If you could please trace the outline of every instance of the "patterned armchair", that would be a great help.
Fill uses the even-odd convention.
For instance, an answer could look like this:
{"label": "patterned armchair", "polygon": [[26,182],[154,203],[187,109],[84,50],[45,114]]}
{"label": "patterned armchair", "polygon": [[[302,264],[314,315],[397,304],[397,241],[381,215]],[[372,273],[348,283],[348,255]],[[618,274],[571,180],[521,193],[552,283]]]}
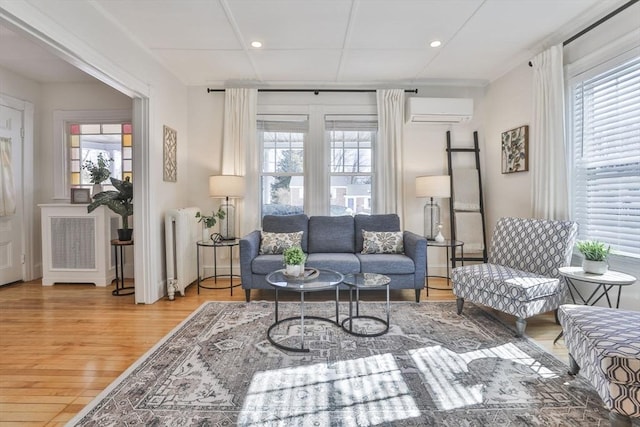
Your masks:
{"label": "patterned armchair", "polygon": [[461,315],[465,299],[517,316],[516,325],[517,336],[522,336],[526,327],[526,319],[538,314],[557,309],[564,302],[566,287],[558,272],[559,267],[569,265],[577,233],[577,224],[573,222],[505,217],[499,220],[491,240],[488,263],[472,265],[455,268],[452,272],[453,293],[457,296],[457,312]]}

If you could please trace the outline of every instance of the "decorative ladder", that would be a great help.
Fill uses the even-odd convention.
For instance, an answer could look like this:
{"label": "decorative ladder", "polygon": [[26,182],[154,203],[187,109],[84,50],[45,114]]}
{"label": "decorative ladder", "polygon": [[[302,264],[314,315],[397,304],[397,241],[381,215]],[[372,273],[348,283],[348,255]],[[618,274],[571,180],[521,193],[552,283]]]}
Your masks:
{"label": "decorative ladder", "polygon": [[446,136],[447,143],[448,173],[450,177],[451,195],[449,200],[450,208],[451,235],[452,240],[457,240],[456,214],[463,211],[454,209],[455,200],[454,181],[455,180],[452,155],[455,153],[473,153],[475,156],[475,164],[478,176],[478,183],[479,209],[471,212],[479,212],[481,217],[482,227],[482,256],[477,256],[458,255],[457,251],[452,252],[451,263],[454,269],[456,265],[456,261],[460,261],[464,264],[465,261],[474,261],[487,262],[487,255],[486,232],[484,207],[480,163],[478,136],[478,131],[473,131],[474,144],[474,148],[451,148],[451,131],[447,131]]}

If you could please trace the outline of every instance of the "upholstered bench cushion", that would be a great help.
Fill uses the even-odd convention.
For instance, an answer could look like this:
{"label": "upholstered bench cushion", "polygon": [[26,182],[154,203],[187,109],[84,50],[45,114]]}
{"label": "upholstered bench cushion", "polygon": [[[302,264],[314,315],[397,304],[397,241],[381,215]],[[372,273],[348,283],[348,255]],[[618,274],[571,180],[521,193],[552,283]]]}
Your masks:
{"label": "upholstered bench cushion", "polygon": [[560,282],[557,278],[544,277],[537,274],[495,264],[477,264],[455,268],[452,273],[453,281],[458,288],[468,288],[482,291],[488,293],[504,296],[512,300],[524,302],[557,294],[562,290]]}
{"label": "upholstered bench cushion", "polygon": [[640,387],[640,312],[579,305],[561,305],[558,315],[565,334],[565,341],[570,340],[576,347],[572,346],[579,354],[572,354],[576,360],[587,359],[593,363],[609,381],[636,386]]}

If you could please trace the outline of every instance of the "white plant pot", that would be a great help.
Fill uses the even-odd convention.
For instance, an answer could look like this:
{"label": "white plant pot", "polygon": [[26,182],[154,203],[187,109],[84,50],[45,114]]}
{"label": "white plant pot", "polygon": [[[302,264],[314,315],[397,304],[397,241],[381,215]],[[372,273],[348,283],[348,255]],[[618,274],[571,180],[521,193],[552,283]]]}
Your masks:
{"label": "white plant pot", "polygon": [[99,193],[103,191],[103,187],[102,184],[93,184],[92,191],[92,196],[94,196]]}
{"label": "white plant pot", "polygon": [[584,259],[582,263],[582,268],[586,273],[599,274],[604,274],[608,269],[608,264],[604,261],[596,261],[588,260]]}
{"label": "white plant pot", "polygon": [[305,268],[304,264],[299,264],[301,265],[286,265],[285,268],[285,273],[286,275],[296,277],[303,276]]}

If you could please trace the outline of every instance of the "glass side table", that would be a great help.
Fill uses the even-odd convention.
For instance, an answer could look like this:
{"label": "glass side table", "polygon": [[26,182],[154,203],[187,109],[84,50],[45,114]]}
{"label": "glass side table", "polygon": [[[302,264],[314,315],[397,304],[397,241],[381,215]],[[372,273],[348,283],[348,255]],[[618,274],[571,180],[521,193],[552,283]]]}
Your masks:
{"label": "glass side table", "polygon": [[[223,240],[219,241],[209,240],[204,240],[196,242],[197,248],[197,293],[200,294],[200,288],[207,289],[230,289],[231,297],[233,294],[233,288],[240,286],[240,282],[234,285],[234,278],[240,278],[240,275],[233,273],[233,248],[239,246],[239,239],[235,239],[233,240]],[[214,274],[211,276],[201,277],[200,270],[200,254],[201,248],[213,248],[213,258]],[[217,248],[228,248],[230,264],[230,270],[228,274],[217,274]],[[231,283],[227,286],[204,286],[201,282],[208,279],[213,278],[216,284],[219,277],[224,278],[229,278]]]}
{"label": "glass side table", "polygon": [[[429,275],[428,266],[428,261],[426,267],[426,295],[429,296],[429,289],[440,290],[451,290],[450,284],[451,278],[451,273],[452,257],[454,257],[456,253],[456,249],[460,247],[461,255],[461,265],[464,266],[464,242],[456,240],[446,240],[442,242],[438,242],[434,240],[427,240],[427,248],[431,247],[446,248],[447,276]],[[429,286],[429,277],[447,279],[448,288],[442,288]],[[451,258],[450,255],[450,250],[451,252]]]}
{"label": "glass side table", "polygon": [[[349,287],[349,315],[341,323],[343,329],[347,332],[353,335],[363,337],[373,337],[382,335],[388,332],[390,320],[390,306],[389,289],[390,277],[381,274],[371,273],[359,273],[355,274],[348,274],[344,276],[343,283]],[[373,290],[376,289],[386,289],[386,319],[368,315],[361,315],[359,311],[360,290]],[[371,333],[365,332],[355,332],[353,329],[353,319],[368,319],[383,324],[385,328],[381,331]],[[356,292],[356,297],[355,301],[356,309],[355,314],[353,314],[353,292],[354,288]],[[346,325],[348,322],[348,329]]]}

